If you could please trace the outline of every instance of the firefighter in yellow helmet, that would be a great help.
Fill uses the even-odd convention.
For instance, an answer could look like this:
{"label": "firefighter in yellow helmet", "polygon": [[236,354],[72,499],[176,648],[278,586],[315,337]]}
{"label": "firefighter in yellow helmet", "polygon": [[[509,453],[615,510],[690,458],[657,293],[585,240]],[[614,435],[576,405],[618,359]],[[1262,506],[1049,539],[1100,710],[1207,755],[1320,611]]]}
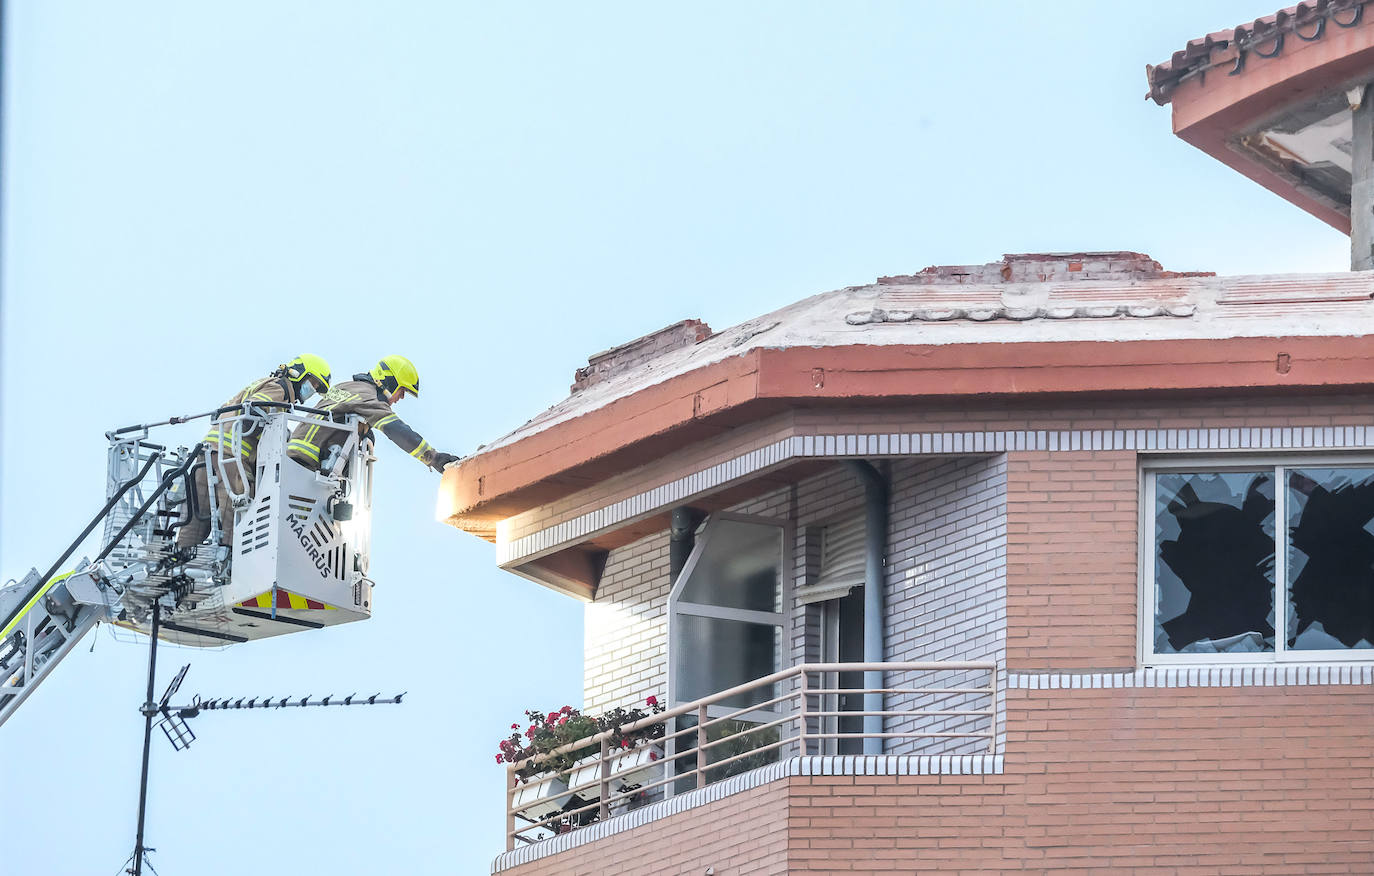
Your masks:
{"label": "firefighter in yellow helmet", "polygon": [[[369,372],[354,374],[352,380],[340,382],[315,407],[340,415],[355,413],[361,416],[360,430],[364,436],[372,429],[377,429],[399,447],[440,474],[446,465],[461,458],[455,455],[438,451],[393,412],[392,407],[408,394],[419,396],[419,379],[417,369],[407,358],[397,355],[384,356]],[[341,431],[305,423],[295,429],[287,448],[288,456],[312,470],[319,470],[323,461],[328,459],[333,448],[343,444],[345,437]]]}
{"label": "firefighter in yellow helmet", "polygon": [[[258,402],[270,402],[292,404],[304,402],[315,394],[328,392],[331,385],[331,369],[322,356],[303,354],[289,362],[279,366],[270,374],[253,382],[226,401],[222,407],[230,407]],[[178,548],[192,547],[205,539],[210,529],[210,505],[206,464],[215,465],[217,474],[219,453],[233,453],[233,432],[223,420],[239,415],[240,411],[230,411],[218,418],[203,440],[206,446],[204,461],[196,466],[192,486],[197,512],[179,531],[177,541]],[[239,444],[242,467],[247,479],[247,492],[251,495],[256,482],[257,442],[261,432],[261,423],[243,429]],[[216,495],[220,524],[220,543],[227,546],[232,543],[233,510],[223,482],[217,484]],[[244,486],[235,467],[225,465],[225,477],[236,492],[244,492]]]}

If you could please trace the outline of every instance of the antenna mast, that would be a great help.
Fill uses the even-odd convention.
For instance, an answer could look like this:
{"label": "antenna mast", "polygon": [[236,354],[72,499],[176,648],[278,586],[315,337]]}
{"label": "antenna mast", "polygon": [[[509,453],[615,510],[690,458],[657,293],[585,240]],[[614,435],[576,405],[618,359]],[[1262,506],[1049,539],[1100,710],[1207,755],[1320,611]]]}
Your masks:
{"label": "antenna mast", "polygon": [[152,608],[147,697],[139,711],[145,719],[135,847],[131,860],[132,865],[125,872],[135,876],[142,876],[146,853],[154,850],[144,845],[144,836],[151,740],[155,717],[162,715],[156,723],[176,751],[186,750],[196,738],[186,721],[198,716],[202,711],[400,704],[406,692],[383,698],[379,693],[364,697],[353,694],[340,698],[330,695],[314,700],[309,696],[298,698],[248,697],[203,699],[196,695],[187,706],[170,706],[169,702],[181,686],[190,667],[189,663],[182,666],[157,702],[153,702],[158,636],[160,621],[160,601],[154,601]]}

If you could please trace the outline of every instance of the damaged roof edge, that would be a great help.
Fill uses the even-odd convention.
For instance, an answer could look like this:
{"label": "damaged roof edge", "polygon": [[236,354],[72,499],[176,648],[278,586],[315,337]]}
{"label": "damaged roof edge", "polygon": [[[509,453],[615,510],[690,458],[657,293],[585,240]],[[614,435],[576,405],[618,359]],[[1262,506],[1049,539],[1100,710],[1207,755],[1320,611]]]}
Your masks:
{"label": "damaged roof edge", "polygon": [[[1238,337],[1234,338],[957,344],[919,347],[862,345],[809,348],[759,348],[643,388],[613,402],[452,466],[444,475],[438,509],[441,521],[494,540],[496,521],[573,491],[596,477],[608,477],[617,471],[617,456],[654,437],[667,440],[688,425],[732,412],[744,417],[750,407],[766,402],[827,401],[837,403],[883,399],[986,397],[1254,389],[1367,388],[1374,384],[1374,351],[1365,337]],[[568,471],[598,463],[604,471],[579,474],[577,486],[557,480]]]}
{"label": "damaged roof edge", "polygon": [[[1170,272],[1145,253],[1122,251],[1012,254],[987,264],[937,267],[814,295],[717,333],[699,320],[685,320],[588,358],[589,368],[601,368],[597,378],[446,472],[436,510],[440,519],[492,540],[501,520],[648,463],[727,429],[800,406],[895,400],[1028,397],[1052,395],[1366,386],[1374,372],[1374,355],[1365,336],[1374,334],[1374,272],[1215,277],[1209,271]],[[1275,371],[1280,353],[1295,363],[1289,371]]]}
{"label": "damaged roof edge", "polygon": [[578,393],[605,380],[665,354],[709,339],[713,333],[710,326],[698,319],[686,319],[588,357],[588,365],[576,370],[570,392]]}
{"label": "damaged roof edge", "polygon": [[[931,266],[915,274],[880,278],[873,283],[818,293],[718,333],[698,319],[683,320],[652,333],[590,356],[586,367],[579,369],[568,397],[479,449],[486,453],[617,398],[644,385],[762,346],[818,346],[834,342],[825,339],[826,321],[873,308],[874,298],[901,293],[904,286],[920,287],[920,294],[943,298],[950,294],[963,295],[975,286],[996,285],[1022,300],[1027,287],[1050,288],[1042,284],[1064,282],[1073,296],[1084,291],[1099,299],[1101,290],[1092,283],[1115,283],[1121,286],[1108,295],[1149,296],[1152,289],[1135,285],[1138,281],[1173,280],[1215,277],[1211,272],[1168,272],[1147,254],[1126,251],[1005,254],[1000,261],[979,265]],[[847,298],[861,304],[833,314],[833,304]]]}

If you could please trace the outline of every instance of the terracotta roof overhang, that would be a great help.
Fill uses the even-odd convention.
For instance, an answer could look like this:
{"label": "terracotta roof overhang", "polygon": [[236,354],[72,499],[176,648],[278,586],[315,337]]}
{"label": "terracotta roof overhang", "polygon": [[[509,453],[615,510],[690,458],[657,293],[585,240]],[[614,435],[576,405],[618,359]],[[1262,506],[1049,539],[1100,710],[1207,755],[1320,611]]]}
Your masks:
{"label": "terracotta roof overhang", "polygon": [[820,403],[845,404],[962,398],[985,399],[1091,394],[1214,393],[1224,390],[1346,388],[1374,386],[1374,346],[1367,337],[1272,337],[1228,338],[876,346],[864,344],[795,348],[757,348],[639,389],[598,408],[470,458],[444,473],[439,506],[441,520],[492,540],[497,521],[559,497],[738,424],[790,407]]}
{"label": "terracotta roof overhang", "polygon": [[1174,133],[1185,140],[1339,230],[1349,234],[1349,107],[1360,102],[1356,88],[1374,79],[1374,11],[1365,0],[1316,0],[1293,6],[1243,25],[1193,40],[1164,63],[1146,67],[1151,96],[1158,104],[1172,104]]}

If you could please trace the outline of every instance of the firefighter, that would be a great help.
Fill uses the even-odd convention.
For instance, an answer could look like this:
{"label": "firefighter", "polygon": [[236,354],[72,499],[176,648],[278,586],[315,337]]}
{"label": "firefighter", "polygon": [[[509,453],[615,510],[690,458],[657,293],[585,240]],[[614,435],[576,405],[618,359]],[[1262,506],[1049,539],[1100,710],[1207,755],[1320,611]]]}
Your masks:
{"label": "firefighter", "polygon": [[[461,458],[455,455],[438,451],[393,412],[392,407],[408,394],[419,396],[419,381],[417,369],[407,358],[397,355],[384,356],[368,373],[353,374],[353,379],[334,386],[316,406],[339,415],[357,413],[364,421],[359,424],[360,436],[365,438],[372,428],[378,429],[399,447],[437,472],[442,473],[446,465]],[[295,429],[287,448],[288,457],[317,472],[334,449],[345,443],[344,431],[311,424],[303,424]]]}
{"label": "firefighter", "polygon": [[[239,415],[242,411],[230,411],[218,418],[203,440],[206,446],[204,462],[195,467],[193,487],[198,513],[182,526],[177,537],[177,548],[190,548],[200,543],[210,531],[209,492],[206,465],[214,465],[222,481],[215,486],[220,525],[220,545],[227,546],[232,543],[233,509],[223,480],[227,480],[236,493],[243,493],[245,485],[236,466],[225,465],[222,472],[218,464],[220,453],[232,454],[234,445],[232,428],[225,420]],[[296,403],[304,402],[315,394],[328,392],[331,384],[330,366],[321,356],[303,354],[295,359],[278,367],[268,376],[255,381],[228,400],[222,407],[228,407],[257,402]],[[252,494],[256,478],[257,442],[262,430],[262,422],[245,421],[240,440],[240,457],[248,495]]]}

